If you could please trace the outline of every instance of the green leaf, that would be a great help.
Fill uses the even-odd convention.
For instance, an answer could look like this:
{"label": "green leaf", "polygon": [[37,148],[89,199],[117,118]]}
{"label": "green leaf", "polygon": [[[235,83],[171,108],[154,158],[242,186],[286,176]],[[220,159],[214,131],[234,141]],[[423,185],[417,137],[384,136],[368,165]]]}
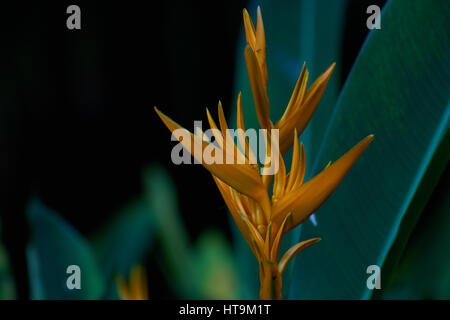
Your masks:
{"label": "green leaf", "polygon": [[149,167],[144,174],[145,195],[149,206],[154,216],[156,235],[161,249],[163,270],[170,285],[180,298],[187,298],[191,299],[200,298],[200,293],[197,286],[198,279],[194,278],[194,265],[192,248],[179,211],[178,204],[178,196],[176,188],[171,178],[163,167],[155,164]]}
{"label": "green leaf", "polygon": [[302,230],[302,239],[318,236],[323,239],[319,244],[303,252],[297,257],[290,298],[297,299],[353,299],[368,298],[372,293],[366,286],[367,275],[366,270],[370,264],[382,267],[381,281],[383,287],[398,259],[420,214],[427,202],[449,158],[450,72],[449,66],[450,36],[447,21],[450,11],[449,2],[396,0],[388,2],[381,15],[381,30],[375,30],[371,32],[355,63],[341,95],[314,165],[314,172],[320,171],[329,160],[335,160],[361,139],[371,133],[375,134],[375,139],[326,203],[316,213],[318,224],[316,228],[306,223]]}
{"label": "green leaf", "polygon": [[[313,118],[315,122],[308,125],[300,140],[304,142],[307,159],[307,177],[311,167],[310,162],[314,158],[324,134],[323,128],[327,126],[331,117],[331,112],[336,102],[341,85],[341,46],[347,0],[336,1],[320,0],[296,0],[284,1],[282,6],[278,1],[252,1],[248,11],[256,24],[256,6],[260,5],[263,17],[267,44],[267,61],[269,78],[268,83],[268,93],[271,105],[271,118],[274,123],[281,117],[288,103],[304,62],[310,73],[309,85],[335,61],[337,64]],[[246,287],[244,291],[244,297],[254,299],[258,298],[259,286],[258,263],[231,219],[234,231],[239,267],[242,271],[242,280]],[[258,128],[259,126],[254,106],[253,99],[244,58],[245,36],[242,30],[241,40],[238,46],[235,87],[235,96],[242,90],[243,109],[246,128]],[[300,235],[300,227],[285,236],[281,249],[282,253],[296,243]],[[294,260],[288,265],[283,278],[283,297],[287,297],[289,286],[289,279]],[[232,101],[231,124],[236,127],[236,104]],[[291,151],[285,155],[286,166],[289,170],[292,156]]]}
{"label": "green leaf", "polygon": [[166,277],[170,285],[180,298],[187,299],[236,299],[240,290],[236,267],[231,249],[224,236],[217,231],[210,230],[201,234],[194,246],[191,245],[178,208],[178,194],[171,178],[163,167],[155,164],[149,167],[144,174],[145,187],[147,200],[155,219],[156,233],[161,249],[161,264]]}
{"label": "green leaf", "polygon": [[214,230],[209,230],[202,233],[196,243],[195,248],[195,277],[198,281],[199,290],[205,299],[214,299],[226,300],[239,298],[239,287],[238,274],[234,260],[233,254],[229,244],[221,232]]}
{"label": "green leaf", "polygon": [[143,263],[153,243],[154,227],[153,215],[145,197],[141,197],[126,206],[116,214],[110,223],[95,235],[91,242],[101,265],[103,275],[108,283],[108,297],[113,298],[117,298],[115,277],[119,274],[127,278],[132,267]]}
{"label": "green leaf", "polygon": [[[1,242],[0,243],[0,300],[11,300],[16,298],[15,284],[12,277],[10,267],[8,255],[6,251]],[[1,238],[1,229],[2,225],[0,220],[0,240]]]}
{"label": "green leaf", "polygon": [[[39,201],[35,199],[29,205],[27,214],[31,231],[31,239],[27,251],[27,256],[30,279],[31,299],[99,299],[102,295],[104,288],[104,283],[94,256],[86,240],[75,230],[52,210],[46,207]],[[72,265],[80,266],[81,273],[81,289],[75,289],[69,290],[67,286],[67,279],[72,274],[67,274],[67,268]]]}
{"label": "green leaf", "polygon": [[386,288],[382,290],[380,297],[384,299],[450,299],[450,247],[450,235],[448,231],[450,227],[450,198],[447,193],[450,189],[450,171],[448,166],[445,172],[441,177],[440,181],[433,194],[414,230],[399,264],[392,275],[392,279]]}

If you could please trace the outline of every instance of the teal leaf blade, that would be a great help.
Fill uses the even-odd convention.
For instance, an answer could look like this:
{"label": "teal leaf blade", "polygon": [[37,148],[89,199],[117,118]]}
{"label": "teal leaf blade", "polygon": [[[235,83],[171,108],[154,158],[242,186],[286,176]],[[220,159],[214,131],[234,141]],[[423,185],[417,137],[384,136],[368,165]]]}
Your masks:
{"label": "teal leaf blade", "polygon": [[335,160],[358,141],[369,134],[375,134],[375,139],[330,198],[316,213],[318,225],[315,229],[306,223],[302,230],[302,238],[322,237],[322,241],[313,248],[302,253],[296,258],[295,273],[290,293],[290,299],[354,299],[369,298],[373,292],[366,287],[367,267],[374,264],[382,267],[382,280],[387,279],[401,253],[418,218],[449,159],[449,141],[448,136],[450,108],[450,72],[449,68],[450,36],[446,21],[450,11],[448,2],[429,2],[397,0],[388,2],[382,13],[382,29],[372,31],[362,49],[342,92],[314,164],[314,173],[320,171],[329,160]]}
{"label": "teal leaf blade", "polygon": [[[104,290],[103,279],[93,253],[87,241],[73,228],[54,212],[35,199],[29,205],[27,216],[31,230],[31,239],[27,249],[28,266],[30,277],[30,285],[31,299],[48,299],[52,300],[81,299],[93,300],[101,298]],[[81,272],[81,289],[67,289],[67,279],[71,274],[65,273],[70,265],[78,265]]]}

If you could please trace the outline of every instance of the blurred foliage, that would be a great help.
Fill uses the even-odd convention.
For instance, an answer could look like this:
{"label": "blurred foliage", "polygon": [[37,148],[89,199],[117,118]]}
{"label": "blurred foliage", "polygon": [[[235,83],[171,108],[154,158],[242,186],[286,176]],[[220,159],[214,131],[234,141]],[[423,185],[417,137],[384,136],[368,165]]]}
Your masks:
{"label": "blurred foliage", "polygon": [[[152,242],[152,216],[147,205],[143,200],[132,202],[113,217],[113,219],[88,242],[60,217],[35,199],[31,204],[28,214],[33,235],[27,253],[30,276],[31,299],[119,299],[116,284],[116,275],[127,275],[130,269],[142,261],[148,253]],[[68,290],[66,286],[66,280],[69,275],[65,273],[66,268],[72,264],[80,266],[82,274],[82,290]]]}
{"label": "blurred foliage", "polygon": [[163,265],[162,269],[165,273],[170,286],[181,297],[187,297],[190,295],[198,298],[199,293],[191,289],[195,287],[195,280],[192,276],[193,272],[193,262],[190,256],[191,247],[190,246],[188,236],[178,212],[177,193],[176,189],[171,180],[162,167],[151,167],[144,174],[144,181],[146,197],[154,215],[156,234],[160,245],[162,254],[161,261]]}
{"label": "blurred foliage", "polygon": [[[53,211],[36,199],[31,201],[28,211],[28,217],[32,232],[31,240],[27,249],[27,255],[32,299],[119,299],[116,282],[117,275],[127,276],[133,266],[143,263],[149,254],[158,254],[159,251],[153,251],[154,239],[161,248],[162,255],[157,257],[165,274],[167,282],[179,298],[194,299],[234,299],[239,297],[239,290],[236,267],[230,244],[221,232],[214,230],[208,230],[199,236],[195,244],[191,245],[179,213],[177,203],[177,193],[171,179],[162,167],[153,164],[145,173],[143,179],[145,191],[142,196],[125,207],[113,216],[111,220],[88,241]],[[68,265],[78,265],[81,270],[81,290],[68,290],[65,282],[69,276],[66,272]],[[157,296],[157,292],[152,292],[151,282],[149,285],[150,297]],[[6,264],[0,263],[0,276],[4,275],[3,268]],[[0,249],[0,262],[4,262],[2,254]]]}
{"label": "blurred foliage", "polygon": [[234,259],[233,253],[228,242],[220,231],[216,230],[211,230],[202,233],[196,243],[196,249],[194,253],[195,265],[194,275],[198,281],[198,285],[203,296],[208,299],[235,299],[239,298],[239,294],[238,271]]}
{"label": "blurred foliage", "polygon": [[[161,261],[169,284],[181,299],[234,299],[239,297],[238,274],[230,246],[221,232],[214,230],[205,231],[198,239],[195,245],[191,245],[179,213],[177,197],[177,191],[167,173],[162,167],[155,165],[148,169],[144,175],[147,198],[155,217],[156,228],[163,255]],[[202,217],[195,217],[195,219],[202,219]]]}
{"label": "blurred foliage", "polygon": [[[357,59],[335,106],[339,78],[334,74],[321,102],[307,129],[300,138],[305,143],[308,175],[318,173],[330,160],[335,160],[356,142],[371,133],[375,134],[375,141],[353,168],[332,196],[316,213],[318,227],[306,221],[301,230],[300,240],[317,236],[324,237],[320,244],[296,257],[289,299],[352,299],[369,298],[371,293],[366,286],[366,267],[372,264],[382,266],[382,288],[387,283],[416,222],[428,200],[449,158],[449,105],[450,81],[449,68],[450,36],[445,20],[449,13],[449,4],[397,0],[388,2],[382,13],[382,29],[371,31]],[[273,1],[252,1],[261,6],[268,41],[267,53],[269,77],[269,95],[272,119],[278,119],[286,105],[304,59],[307,67],[311,64],[312,80],[332,62],[340,59],[341,24],[344,13],[337,1],[290,1],[288,15]],[[242,57],[243,39],[238,54],[236,91],[243,90],[243,102],[247,127],[258,127],[245,65]],[[238,235],[239,266],[249,274],[257,274],[257,266],[244,241]],[[249,291],[256,297],[259,282],[251,278]],[[255,13],[255,5],[249,9]]]}
{"label": "blurred foliage", "polygon": [[117,289],[115,280],[117,275],[128,275],[132,267],[142,263],[145,259],[152,246],[154,229],[153,216],[147,203],[143,197],[142,197],[130,203],[117,213],[105,227],[97,232],[91,240],[92,245],[100,264],[103,276],[107,282],[107,291],[104,297],[107,298],[118,299]]}
{"label": "blurred foliage", "polygon": [[[15,290],[15,285],[11,273],[8,256],[6,251],[1,242],[0,243],[0,300],[8,300],[15,299],[16,295]],[[0,240],[1,236],[2,225],[0,219]]]}
{"label": "blurred foliage", "polygon": [[[30,203],[27,214],[31,230],[31,240],[27,249],[27,256],[29,271],[31,299],[98,299],[102,297],[104,286],[101,273],[95,257],[87,241],[65,221],[35,198]],[[67,279],[70,275],[66,273],[67,267],[71,265],[76,265],[80,267],[81,273],[81,290],[68,290],[66,283]]]}

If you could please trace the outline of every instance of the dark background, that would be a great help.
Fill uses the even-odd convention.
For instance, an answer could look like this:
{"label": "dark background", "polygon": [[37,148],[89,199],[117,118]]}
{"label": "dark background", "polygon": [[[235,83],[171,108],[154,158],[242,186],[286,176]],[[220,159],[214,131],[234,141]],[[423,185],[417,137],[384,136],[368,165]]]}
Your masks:
{"label": "dark background", "polygon": [[[27,201],[35,194],[47,205],[57,211],[81,233],[88,235],[98,228],[118,209],[140,192],[142,169],[149,163],[158,161],[168,168],[178,188],[180,210],[192,240],[207,226],[220,226],[230,237],[226,209],[209,173],[200,166],[174,166],[170,160],[170,151],[174,144],[170,139],[170,134],[153,111],[154,105],[192,131],[193,120],[205,119],[205,106],[214,111],[218,100],[222,101],[226,112],[235,99],[232,95],[235,60],[244,58],[236,55],[239,37],[242,30],[242,10],[248,1],[216,1],[212,2],[160,1],[96,2],[62,2],[1,5],[0,29],[1,37],[0,66],[0,214],[3,228],[2,237],[10,255],[20,298],[28,298],[28,283],[24,249],[27,243],[28,229],[24,216]],[[365,9],[371,4],[383,5],[385,1],[352,0],[348,6],[343,47],[343,83],[367,34]],[[66,9],[71,3],[81,6],[81,30],[67,30],[66,25]],[[150,274],[159,274],[155,266]],[[196,219],[206,215],[211,219]]]}

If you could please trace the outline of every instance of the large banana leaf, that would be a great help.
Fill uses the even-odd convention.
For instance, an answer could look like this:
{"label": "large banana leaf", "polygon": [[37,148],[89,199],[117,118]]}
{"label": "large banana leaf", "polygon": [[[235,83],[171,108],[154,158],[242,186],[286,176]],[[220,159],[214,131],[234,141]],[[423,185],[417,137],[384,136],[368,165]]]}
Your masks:
{"label": "large banana leaf", "polygon": [[447,167],[421,217],[420,218],[402,257],[398,267],[395,269],[392,280],[379,296],[385,299],[450,299],[450,234],[448,231],[450,228],[450,198],[448,195],[450,188],[450,169]]}
{"label": "large banana leaf", "polygon": [[[324,133],[323,128],[327,126],[330,118],[330,113],[336,102],[341,84],[341,44],[347,0],[334,1],[322,0],[296,0],[284,1],[282,6],[278,1],[252,1],[248,9],[255,22],[256,6],[261,6],[267,41],[267,61],[269,77],[268,90],[271,107],[271,117],[274,122],[280,118],[285,109],[304,62],[310,73],[310,83],[329,67],[334,62],[338,62],[314,117],[315,122],[309,125],[300,139],[305,143],[307,159],[307,177],[311,167],[310,161],[316,153]],[[245,284],[243,298],[258,298],[259,278],[257,274],[258,263],[232,221],[239,264],[241,270],[242,282]],[[242,90],[245,122],[247,128],[258,128],[259,124],[257,119],[243,54],[245,43],[244,32],[238,45],[235,88],[236,94]],[[299,239],[300,227],[286,236],[281,247],[282,253]],[[293,263],[291,262],[284,274],[283,296],[287,296],[289,285],[289,278]],[[231,122],[236,126],[236,108],[235,103],[231,109]],[[290,151],[285,158],[286,164],[289,168],[291,156]]]}
{"label": "large banana leaf", "polygon": [[[104,286],[102,277],[94,256],[86,240],[66,222],[54,212],[37,200],[33,200],[28,209],[28,218],[31,230],[31,239],[27,251],[27,256],[30,279],[30,290],[32,299],[98,299],[103,295]],[[67,280],[70,275],[66,273],[69,265],[76,265],[80,267],[81,273],[81,289],[68,289]]]}
{"label": "large banana leaf", "polygon": [[449,67],[450,36],[447,20],[450,13],[450,3],[446,1],[419,1],[395,0],[388,2],[381,15],[382,29],[371,32],[356,61],[337,104],[314,165],[313,171],[317,172],[330,160],[334,160],[358,141],[370,133],[375,134],[375,140],[358,161],[332,196],[316,213],[318,228],[313,228],[306,223],[302,230],[302,239],[320,235],[323,239],[318,245],[303,252],[297,258],[290,297],[296,299],[348,299],[369,298],[373,292],[366,287],[368,265],[382,266],[381,278],[383,287],[398,259],[413,228],[449,158],[449,115],[450,71]]}

